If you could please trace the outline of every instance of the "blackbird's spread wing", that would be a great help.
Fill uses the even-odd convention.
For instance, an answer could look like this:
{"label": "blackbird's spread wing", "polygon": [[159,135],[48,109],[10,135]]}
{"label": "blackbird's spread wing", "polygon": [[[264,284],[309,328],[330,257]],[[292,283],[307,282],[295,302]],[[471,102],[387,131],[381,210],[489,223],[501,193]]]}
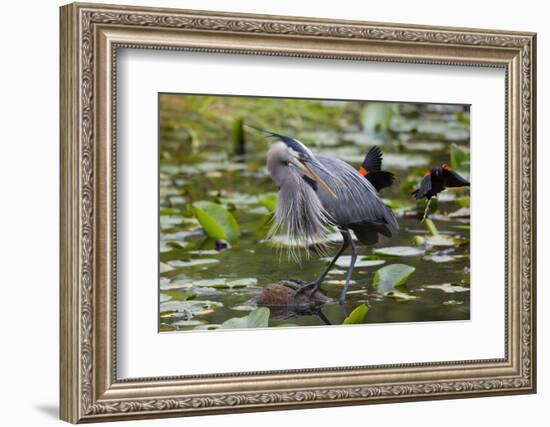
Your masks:
{"label": "blackbird's spread wing", "polygon": [[376,172],[370,173],[365,177],[368,179],[378,192],[383,188],[389,187],[393,184],[394,180],[394,174],[390,172],[384,171],[380,171]]}
{"label": "blackbird's spread wing", "polygon": [[394,175],[389,172],[381,170],[383,157],[382,153],[378,146],[373,146],[368,152],[361,166],[360,171],[361,175],[365,176],[375,188],[378,192],[383,188],[391,186],[394,180]]}
{"label": "blackbird's spread wing", "polygon": [[465,179],[455,172],[449,169],[444,169],[443,174],[445,181],[445,187],[459,187],[470,186],[470,183]]}
{"label": "blackbird's spread wing", "polygon": [[362,166],[369,174],[373,172],[377,172],[381,170],[382,162],[382,154],[378,146],[373,146],[368,152],[362,164]]}
{"label": "blackbird's spread wing", "polygon": [[427,174],[423,179],[421,183],[420,188],[412,193],[415,197],[418,201],[419,200],[424,197],[426,197],[427,193],[432,189],[431,174]]}

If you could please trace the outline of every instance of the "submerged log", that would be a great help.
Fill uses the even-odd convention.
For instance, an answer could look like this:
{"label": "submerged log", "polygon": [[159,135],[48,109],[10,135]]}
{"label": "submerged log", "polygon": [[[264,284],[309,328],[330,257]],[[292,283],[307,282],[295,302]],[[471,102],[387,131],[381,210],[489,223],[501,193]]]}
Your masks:
{"label": "submerged log", "polygon": [[270,308],[272,313],[272,318],[287,319],[300,315],[316,313],[321,306],[333,301],[320,290],[311,295],[309,290],[297,293],[300,288],[306,285],[306,282],[291,279],[281,281],[267,285],[256,299],[256,305]]}

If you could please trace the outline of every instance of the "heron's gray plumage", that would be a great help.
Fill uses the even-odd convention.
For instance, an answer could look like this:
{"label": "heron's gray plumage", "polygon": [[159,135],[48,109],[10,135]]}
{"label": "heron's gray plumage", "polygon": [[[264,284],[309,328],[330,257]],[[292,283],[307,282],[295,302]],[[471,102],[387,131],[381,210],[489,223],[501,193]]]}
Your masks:
{"label": "heron's gray plumage", "polygon": [[281,139],[272,143],[267,155],[267,169],[279,186],[277,206],[270,235],[281,233],[286,235],[291,243],[289,256],[296,254],[293,244],[306,245],[316,244],[317,248],[322,248],[334,225],[338,228],[343,238],[342,246],[325,270],[316,281],[304,286],[299,291],[312,288],[312,295],[320,288],[324,279],[342,253],[351,245],[351,257],[344,287],[339,302],[343,304],[346,296],[357,255],[356,245],[350,233],[350,229],[354,231],[358,240],[365,244],[377,243],[379,233],[390,237],[397,232],[399,227],[392,210],[385,205],[370,181],[351,166],[340,160],[324,156],[316,156],[304,145],[294,138],[268,131],[262,131],[270,136]]}
{"label": "heron's gray plumage", "polygon": [[311,180],[289,162],[290,155],[289,148],[282,142],[274,142],[268,152],[267,161],[268,170],[279,186],[278,201],[273,226],[269,235],[280,233],[287,235],[291,243],[306,245],[322,242],[331,231],[331,226],[349,227],[355,231],[359,240],[369,244],[377,241],[378,234],[391,236],[398,231],[399,227],[391,209],[384,204],[373,185],[350,165],[340,160],[320,155],[313,157],[317,161],[308,163],[315,172],[336,194],[336,199],[319,185],[312,184]]}
{"label": "heron's gray plumage", "polygon": [[384,204],[377,192],[370,182],[366,179],[353,167],[341,160],[319,155],[315,157],[333,176],[328,175],[325,171],[316,169],[317,174],[337,193],[337,198],[333,197],[322,188],[318,186],[316,193],[333,222],[341,226],[348,226],[353,229],[365,228],[390,237],[400,229],[391,209]]}
{"label": "heron's gray plumage", "polygon": [[[330,227],[334,225],[316,192],[299,171],[288,163],[288,155],[287,148],[284,144],[276,142],[271,145],[268,155],[267,167],[270,173],[279,185],[277,204],[273,224],[267,237],[272,237],[278,234],[285,234],[292,246],[307,246],[322,242],[330,232]],[[295,251],[290,254],[295,255]]]}

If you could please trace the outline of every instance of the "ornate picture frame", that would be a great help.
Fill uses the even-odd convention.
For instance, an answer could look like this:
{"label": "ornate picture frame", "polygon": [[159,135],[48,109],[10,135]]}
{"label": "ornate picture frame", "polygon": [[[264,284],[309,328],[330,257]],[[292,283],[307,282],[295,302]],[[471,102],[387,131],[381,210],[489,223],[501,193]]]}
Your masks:
{"label": "ornate picture frame", "polygon": [[[74,423],[83,422],[331,406],[528,393],[536,392],[536,217],[535,146],[536,36],[530,33],[329,20],[76,3],[61,7],[61,42],[60,121],[61,149],[60,357],[61,419]],[[505,357],[500,359],[331,368],[118,380],[116,354],[116,262],[116,61],[118,48],[147,49],[350,60],[493,67],[505,69],[506,137],[506,186]]]}

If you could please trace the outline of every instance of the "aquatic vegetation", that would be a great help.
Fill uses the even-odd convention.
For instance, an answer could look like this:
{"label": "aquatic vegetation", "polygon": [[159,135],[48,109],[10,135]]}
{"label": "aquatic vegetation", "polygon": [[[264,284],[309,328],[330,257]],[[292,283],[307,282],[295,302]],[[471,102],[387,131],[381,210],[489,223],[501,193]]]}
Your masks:
{"label": "aquatic vegetation", "polygon": [[343,324],[347,325],[352,324],[360,324],[364,323],[364,321],[369,309],[368,308],[365,304],[361,304],[352,311],[349,316],[348,316],[344,319]]}

